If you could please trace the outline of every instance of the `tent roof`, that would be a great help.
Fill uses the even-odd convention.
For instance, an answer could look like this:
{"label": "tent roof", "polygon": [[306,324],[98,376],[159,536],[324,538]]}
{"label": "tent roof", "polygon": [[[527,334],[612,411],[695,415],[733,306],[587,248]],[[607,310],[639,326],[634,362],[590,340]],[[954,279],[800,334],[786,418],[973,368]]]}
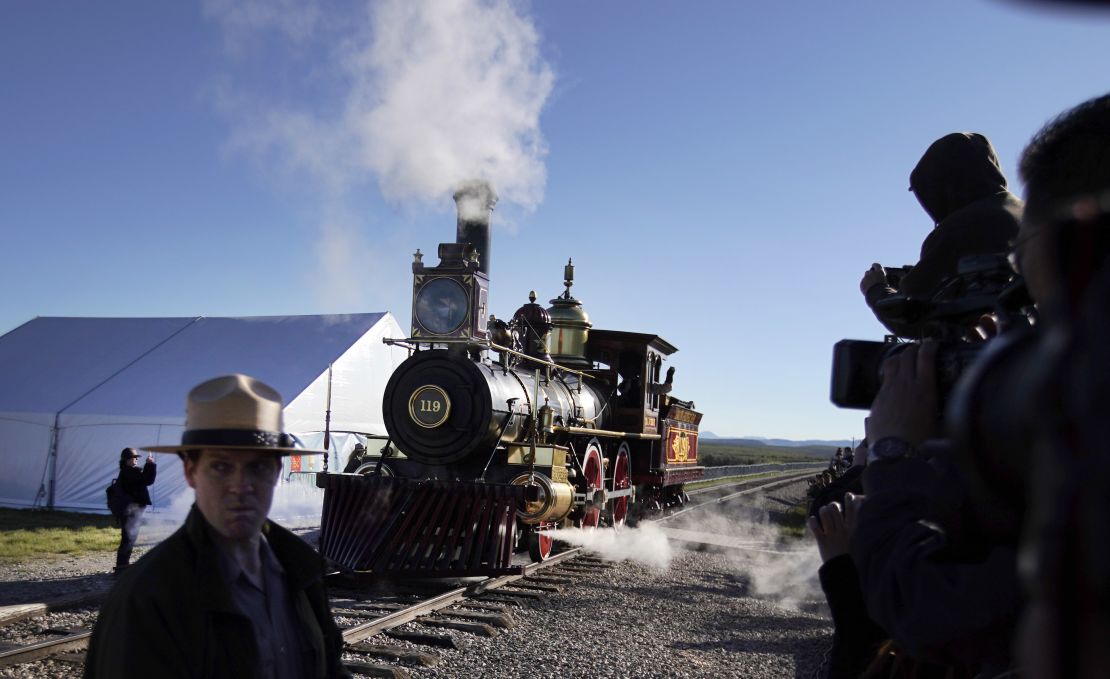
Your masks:
{"label": "tent roof", "polygon": [[82,414],[126,414],[143,417],[182,417],[185,396],[190,387],[217,375],[239,372],[255,376],[277,389],[288,403],[313,382],[323,371],[385,316],[384,312],[367,314],[251,317],[143,318],[87,318],[39,317],[0,337],[0,411]]}

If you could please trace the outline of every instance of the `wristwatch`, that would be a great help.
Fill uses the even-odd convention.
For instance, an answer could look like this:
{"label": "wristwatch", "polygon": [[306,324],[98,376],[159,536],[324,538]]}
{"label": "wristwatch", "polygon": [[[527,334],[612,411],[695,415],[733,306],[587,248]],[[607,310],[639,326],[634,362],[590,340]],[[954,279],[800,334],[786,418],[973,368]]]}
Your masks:
{"label": "wristwatch", "polygon": [[902,459],[909,456],[913,453],[914,449],[912,445],[903,439],[897,437],[889,436],[880,439],[868,449],[868,456],[876,460],[895,460]]}

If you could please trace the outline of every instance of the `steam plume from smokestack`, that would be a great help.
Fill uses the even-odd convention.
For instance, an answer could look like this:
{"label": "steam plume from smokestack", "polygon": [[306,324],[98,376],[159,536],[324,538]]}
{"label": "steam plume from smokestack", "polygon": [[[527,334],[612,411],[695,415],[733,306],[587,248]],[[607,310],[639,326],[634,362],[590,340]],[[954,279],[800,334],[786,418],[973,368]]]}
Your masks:
{"label": "steam plume from smokestack", "polygon": [[361,141],[361,161],[378,175],[383,194],[395,200],[414,198],[436,203],[464,180],[478,177],[497,186],[503,199],[531,210],[540,202],[546,177],[542,159],[547,150],[539,130],[539,116],[555,78],[539,52],[539,37],[531,20],[519,13],[510,0],[386,0],[374,5],[372,45],[354,55],[356,85],[352,98],[358,118],[353,122]]}
{"label": "steam plume from smokestack", "polygon": [[488,275],[490,259],[490,215],[497,201],[497,195],[488,183],[480,180],[473,180],[462,183],[454,195],[458,213],[457,222],[457,243],[469,243],[479,252],[479,270]]}
{"label": "steam plume from smokestack", "polygon": [[[463,180],[480,178],[496,186],[502,202],[531,211],[542,201],[546,176],[543,160],[547,149],[540,130],[540,114],[552,90],[555,75],[540,52],[540,37],[532,20],[514,0],[377,0],[350,16],[340,17],[309,0],[269,0],[204,0],[204,14],[223,26],[229,45],[241,46],[235,53],[255,46],[324,59],[311,62],[298,79],[296,59],[287,64],[294,77],[281,79],[297,89],[266,97],[249,87],[253,73],[223,78],[212,91],[216,106],[236,123],[228,147],[254,155],[265,172],[282,169],[309,180],[311,190],[320,197],[325,213],[345,213],[348,196],[375,178],[383,196],[394,203],[420,201],[441,208]],[[323,231],[321,254],[347,249],[350,239],[331,237],[339,230]],[[283,42],[266,46],[267,39]]]}

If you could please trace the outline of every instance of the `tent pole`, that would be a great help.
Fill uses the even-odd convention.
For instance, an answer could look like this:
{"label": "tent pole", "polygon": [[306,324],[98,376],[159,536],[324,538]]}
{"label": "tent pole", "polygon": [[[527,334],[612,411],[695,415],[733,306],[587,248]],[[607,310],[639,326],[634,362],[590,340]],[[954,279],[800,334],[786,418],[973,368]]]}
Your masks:
{"label": "tent pole", "polygon": [[51,440],[47,466],[47,510],[53,510],[55,506],[55,495],[58,442],[60,431],[59,427],[60,421],[60,412],[55,414],[55,418],[51,433]]}

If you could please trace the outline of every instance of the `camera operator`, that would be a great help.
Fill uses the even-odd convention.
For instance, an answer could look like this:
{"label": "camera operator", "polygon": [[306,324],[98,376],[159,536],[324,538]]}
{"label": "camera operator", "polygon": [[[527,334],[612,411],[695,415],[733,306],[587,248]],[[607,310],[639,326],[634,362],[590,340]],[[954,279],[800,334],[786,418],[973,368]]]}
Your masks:
{"label": "camera operator", "polygon": [[922,244],[919,262],[897,280],[889,279],[882,265],[875,263],[865,272],[860,284],[860,289],[876,316],[894,335],[918,340],[924,336],[925,328],[883,308],[880,301],[899,294],[920,299],[929,299],[943,281],[956,275],[959,260],[964,256],[1000,253],[1006,251],[1011,240],[1016,236],[1022,213],[1022,202],[1007,190],[1007,183],[992,145],[985,136],[975,133],[951,133],[937,140],[928,148],[910,175],[910,188],[925,211],[934,221],[935,227]]}
{"label": "camera operator", "polygon": [[[1024,618],[1016,646],[1028,676],[1049,678],[1106,676],[1110,665],[1110,603],[1106,566],[1110,559],[1109,501],[1110,443],[1104,415],[1110,389],[1110,331],[1104,315],[1110,296],[1110,269],[1102,266],[1110,252],[1110,94],[1082,104],[1043,128],[1022,155],[1021,170],[1027,187],[1025,215],[1013,254],[1039,310],[1041,322],[1027,349],[991,363],[985,355],[977,365],[978,391],[968,379],[960,387],[980,398],[956,399],[945,420],[975,420],[953,426],[955,446],[930,457],[925,441],[935,436],[935,345],[914,346],[886,361],[883,382],[872,408],[867,435],[875,442],[863,480],[867,501],[860,512],[852,548],[870,613],[901,646],[915,654],[947,656],[988,677],[1013,666],[1010,643],[1020,614]],[[1023,563],[1030,600],[1023,606],[1016,556],[1020,534],[1026,535]],[[961,498],[961,515],[944,514],[955,505],[937,498],[943,491]],[[959,530],[972,530],[978,539],[960,539]]]}
{"label": "camera operator", "polygon": [[911,345],[885,362],[883,382],[868,418],[867,437],[871,443],[863,483],[866,501],[860,511],[852,550],[870,615],[883,627],[900,649],[913,658],[944,663],[959,673],[992,677],[1011,668],[1010,643],[1021,599],[1016,567],[1016,546],[966,538],[964,489],[949,449],[937,445],[938,428],[935,365],[937,344],[928,340],[920,345]]}

